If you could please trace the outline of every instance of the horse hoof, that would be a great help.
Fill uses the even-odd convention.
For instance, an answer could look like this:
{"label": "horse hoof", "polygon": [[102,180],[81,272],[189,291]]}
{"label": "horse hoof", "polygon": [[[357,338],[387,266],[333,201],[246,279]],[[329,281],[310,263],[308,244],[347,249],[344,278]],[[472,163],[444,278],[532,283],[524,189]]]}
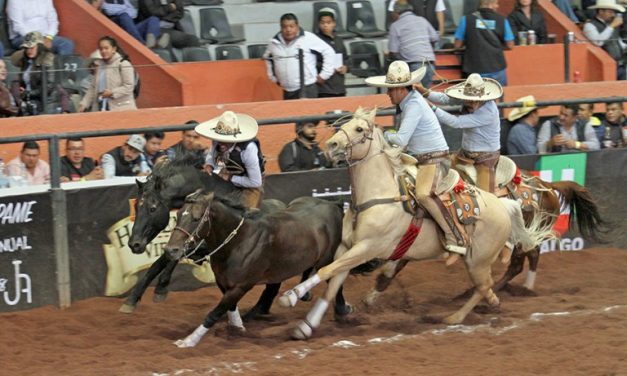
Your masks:
{"label": "horse hoof", "polygon": [[126,303],[120,307],[118,311],[122,313],[129,314],[133,313],[136,308],[136,305],[133,305]]}
{"label": "horse hoof", "polygon": [[157,294],[156,292],[153,296],[153,302],[158,303],[160,303],[166,300],[168,294],[167,292],[165,293]]}
{"label": "horse hoof", "polygon": [[313,332],[312,328],[305,322],[304,321],[300,321],[295,328],[292,333],[291,338],[295,340],[306,340],[311,337],[311,336]]}
{"label": "horse hoof", "polygon": [[462,320],[458,319],[455,315],[450,315],[452,316],[448,316],[442,319],[442,323],[443,323],[447,325],[456,325],[461,324]]}
{"label": "horse hoof", "polygon": [[284,293],[279,299],[279,304],[283,307],[289,308],[295,306],[298,300],[298,296],[296,294],[293,290],[289,290]]}
{"label": "horse hoof", "polygon": [[301,301],[308,302],[312,300],[313,298],[313,294],[311,292],[307,292],[304,296],[300,298]]}
{"label": "horse hoof", "polygon": [[184,340],[178,340],[174,342],[174,346],[175,345],[180,348],[188,348],[196,346],[194,345],[196,344],[191,344],[187,342]]}

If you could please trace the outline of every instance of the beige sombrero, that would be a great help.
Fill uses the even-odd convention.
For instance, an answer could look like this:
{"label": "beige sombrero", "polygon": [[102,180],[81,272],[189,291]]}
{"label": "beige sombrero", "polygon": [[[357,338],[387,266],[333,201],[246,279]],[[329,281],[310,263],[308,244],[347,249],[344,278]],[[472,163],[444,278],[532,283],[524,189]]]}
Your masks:
{"label": "beige sombrero", "polygon": [[411,86],[411,85],[420,81],[424,76],[426,72],[426,67],[424,66],[413,72],[411,72],[407,63],[403,61],[398,60],[391,63],[385,76],[375,76],[366,78],[365,83],[371,86],[391,88]]}
{"label": "beige sombrero", "polygon": [[535,97],[532,95],[527,95],[529,96],[522,97],[516,100],[516,102],[522,102],[524,106],[514,108],[509,114],[507,118],[510,122],[512,122],[521,118],[533,111],[537,109],[543,108],[545,107],[537,107]]}
{"label": "beige sombrero", "polygon": [[500,84],[495,79],[481,77],[478,73],[474,73],[469,75],[465,81],[459,84],[450,87],[444,90],[445,94],[453,98],[468,101],[488,101],[500,98],[503,94],[503,90]]}
{"label": "beige sombrero", "polygon": [[230,111],[226,111],[220,116],[199,124],[195,127],[195,131],[200,135],[219,142],[234,143],[248,141],[256,137],[258,130],[258,125],[255,119],[248,115],[236,113]]}
{"label": "beige sombrero", "polygon": [[587,9],[609,9],[614,10],[618,12],[625,12],[625,8],[617,3],[616,0],[597,0],[596,4],[588,7]]}

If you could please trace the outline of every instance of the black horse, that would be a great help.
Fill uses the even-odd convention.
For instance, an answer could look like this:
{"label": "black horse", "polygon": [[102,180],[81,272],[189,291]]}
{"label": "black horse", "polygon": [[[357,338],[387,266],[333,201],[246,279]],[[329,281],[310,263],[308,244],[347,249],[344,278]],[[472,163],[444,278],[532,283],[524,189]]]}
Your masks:
{"label": "black horse", "polygon": [[[277,294],[280,283],[311,268],[317,269],[331,263],[341,240],[343,212],[339,204],[311,197],[302,197],[294,200],[283,210],[251,212],[227,199],[218,197],[211,193],[206,195],[198,194],[190,195],[178,214],[177,230],[173,231],[164,251],[174,260],[200,252],[197,247],[204,240],[211,252],[201,252],[210,257],[211,266],[223,295],[219,303],[206,317],[202,325],[186,338],[175,343],[180,347],[194,347],[206,332],[228,311],[229,324],[244,331],[236,305],[244,295],[257,284],[277,285],[277,290],[264,290],[271,302]],[[343,316],[350,312],[350,308],[345,302],[340,289],[336,298],[335,307],[336,315]]]}

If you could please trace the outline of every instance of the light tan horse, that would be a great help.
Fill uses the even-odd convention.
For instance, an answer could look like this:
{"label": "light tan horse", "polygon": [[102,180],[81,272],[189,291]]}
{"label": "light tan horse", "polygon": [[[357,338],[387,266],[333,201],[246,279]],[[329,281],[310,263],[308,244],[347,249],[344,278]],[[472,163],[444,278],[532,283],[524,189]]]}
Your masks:
{"label": "light tan horse", "polygon": [[[343,125],[338,133],[327,142],[327,154],[334,159],[348,159],[353,193],[352,200],[354,206],[377,200],[378,203],[356,214],[352,209],[345,214],[343,222],[342,242],[337,251],[333,263],[320,269],[317,274],[283,294],[279,301],[284,306],[294,306],[300,297],[322,281],[330,280],[323,297],[319,298],[304,321],[300,321],[292,334],[293,338],[304,339],[310,337],[314,329],[318,327],[329,303],[334,297],[351,269],[374,258],[388,259],[411,222],[412,216],[403,210],[402,202],[385,199],[399,197],[397,177],[402,168],[400,160],[401,149],[388,145],[381,131],[375,124],[375,111],[366,112],[359,109],[352,120]],[[446,324],[459,324],[483,297],[491,305],[499,305],[499,300],[492,290],[491,265],[499,254],[511,233],[530,250],[545,235],[528,233],[524,226],[519,204],[511,200],[502,200],[487,192],[479,191],[480,217],[475,223],[471,238],[472,249],[464,258],[468,273],[475,288],[474,294],[458,311],[443,319]],[[424,219],[420,233],[403,259],[418,260],[442,258],[445,252],[441,241],[441,232],[432,220]]]}

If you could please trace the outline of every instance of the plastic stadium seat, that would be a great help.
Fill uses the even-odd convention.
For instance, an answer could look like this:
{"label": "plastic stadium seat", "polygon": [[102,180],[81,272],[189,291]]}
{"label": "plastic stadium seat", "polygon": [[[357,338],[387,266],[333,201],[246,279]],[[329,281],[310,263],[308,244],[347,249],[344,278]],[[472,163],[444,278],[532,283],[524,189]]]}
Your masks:
{"label": "plastic stadium seat", "polygon": [[317,34],[319,30],[318,23],[318,13],[320,9],[327,7],[333,9],[336,13],[336,33],[340,38],[347,39],[354,38],[356,35],[353,33],[345,30],[343,24],[342,18],[339,6],[337,2],[314,2],[313,5],[313,32]]}
{"label": "plastic stadium seat", "polygon": [[80,93],[80,84],[83,79],[89,75],[89,70],[83,58],[78,55],[68,55],[64,56],[57,56],[57,61],[60,71],[58,74],[58,83],[67,90],[69,94],[76,94]]}
{"label": "plastic stadium seat", "polygon": [[169,63],[172,63],[174,60],[171,51],[167,49],[161,48],[153,48],[152,51],[164,60]]}
{"label": "plastic stadium seat", "polygon": [[254,45],[249,45],[247,46],[248,54],[248,58],[251,59],[257,59],[262,57],[267,47],[267,44],[252,44]]}
{"label": "plastic stadium seat", "polygon": [[363,0],[347,1],[347,30],[357,34],[362,37],[369,38],[385,36],[387,34],[386,31],[378,29],[376,24],[375,17],[372,5],[369,1]]}
{"label": "plastic stadium seat", "polygon": [[479,0],[465,0],[463,3],[463,15],[468,15],[466,14],[472,13],[478,9],[479,4]]}
{"label": "plastic stadium seat", "polygon": [[351,66],[350,71],[355,76],[364,78],[376,75],[384,74],[382,68],[376,43],[372,41],[354,41],[349,44]]}
{"label": "plastic stadium seat", "polygon": [[204,8],[200,10],[201,38],[209,41],[214,44],[224,44],[243,42],[246,39],[233,36],[224,8]]}
{"label": "plastic stadium seat", "polygon": [[244,59],[243,54],[240,46],[236,45],[224,45],[222,46],[217,46],[215,50],[216,60],[233,60]]}
{"label": "plastic stadium seat", "polygon": [[206,47],[187,47],[182,50],[182,60],[185,62],[208,61],[212,60],[211,59],[209,52]]}
{"label": "plastic stadium seat", "polygon": [[191,13],[189,10],[185,10],[184,13],[183,17],[178,21],[178,26],[180,30],[188,34],[194,35],[196,36],[197,35],[196,30]]}

